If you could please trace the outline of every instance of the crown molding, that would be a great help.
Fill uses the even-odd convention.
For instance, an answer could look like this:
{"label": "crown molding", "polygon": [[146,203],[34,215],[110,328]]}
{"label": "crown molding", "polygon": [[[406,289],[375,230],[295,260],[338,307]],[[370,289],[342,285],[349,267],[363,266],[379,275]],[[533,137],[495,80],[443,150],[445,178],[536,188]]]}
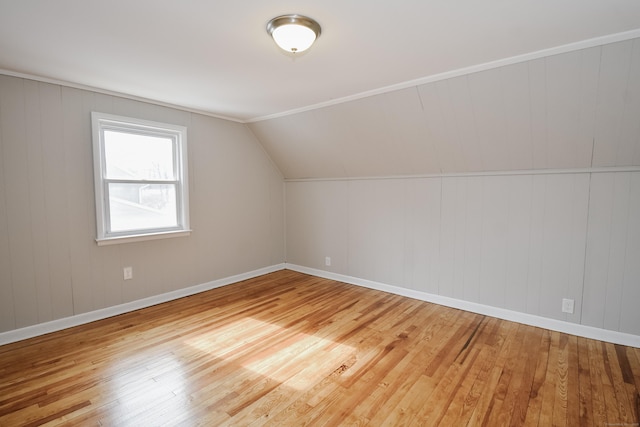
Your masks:
{"label": "crown molding", "polygon": [[76,83],[25,73],[17,72],[0,68],[0,75],[3,75],[56,85],[112,96],[145,103],[174,109],[186,112],[198,114],[223,120],[239,123],[246,123],[236,118],[225,116],[202,110],[191,108],[185,106],[137,96],[124,93]]}
{"label": "crown molding", "polygon": [[628,40],[640,37],[640,28],[628,31],[584,40],[555,47],[532,52],[485,63],[462,68],[420,78],[340,98],[278,113],[254,118],[244,121],[244,123],[254,123],[288,116],[361,99],[399,90],[470,74],[533,60],[570,52]]}

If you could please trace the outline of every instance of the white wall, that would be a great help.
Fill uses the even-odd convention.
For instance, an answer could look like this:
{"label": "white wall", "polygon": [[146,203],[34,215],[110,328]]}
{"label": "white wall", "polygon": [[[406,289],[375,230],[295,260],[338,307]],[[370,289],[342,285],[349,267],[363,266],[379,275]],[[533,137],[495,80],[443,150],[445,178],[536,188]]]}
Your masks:
{"label": "white wall", "polygon": [[[286,183],[286,229],[287,263],[517,312],[640,336],[640,285],[640,172],[616,172],[612,173],[554,173],[345,180],[291,181]],[[575,299],[575,314],[561,313],[561,298]],[[331,257],[332,266],[325,266],[325,256]]]}
{"label": "white wall", "polygon": [[[283,177],[246,126],[201,115],[97,93],[0,75],[0,332],[24,327],[110,307],[282,263],[284,259]],[[188,128],[191,236],[99,247],[95,243],[95,218],[90,123],[90,114],[92,110],[182,125]],[[134,279],[124,282],[122,273],[123,266],[133,266]]]}

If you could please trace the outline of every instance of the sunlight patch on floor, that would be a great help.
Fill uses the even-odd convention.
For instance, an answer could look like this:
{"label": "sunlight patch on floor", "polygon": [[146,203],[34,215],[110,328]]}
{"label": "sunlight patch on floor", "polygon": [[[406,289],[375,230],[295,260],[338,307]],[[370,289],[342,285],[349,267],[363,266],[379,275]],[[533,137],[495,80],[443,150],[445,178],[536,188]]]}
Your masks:
{"label": "sunlight patch on floor", "polygon": [[[305,390],[318,379],[327,375],[326,370],[334,368],[356,351],[353,347],[309,334],[291,332],[278,325],[248,317],[232,323],[222,328],[185,341],[187,345],[232,363],[237,361],[240,366],[253,372],[299,390]],[[230,337],[235,335],[236,343],[232,346],[228,345]],[[317,362],[318,354],[322,354],[321,363]],[[314,365],[309,362],[315,360]],[[250,330],[250,335],[245,334]],[[224,342],[225,346],[220,345]]]}

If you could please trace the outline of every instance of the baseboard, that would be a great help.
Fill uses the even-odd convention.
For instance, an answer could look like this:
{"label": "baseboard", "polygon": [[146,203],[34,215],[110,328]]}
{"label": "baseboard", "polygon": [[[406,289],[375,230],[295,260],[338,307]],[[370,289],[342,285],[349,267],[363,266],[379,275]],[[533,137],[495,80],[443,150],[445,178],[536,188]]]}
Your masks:
{"label": "baseboard", "polygon": [[640,336],[562,321],[485,305],[456,299],[381,283],[359,278],[292,264],[285,264],[286,269],[368,288],[391,293],[441,305],[515,322],[587,338],[640,348]]}
{"label": "baseboard", "polygon": [[408,297],[445,306],[533,326],[592,339],[640,348],[640,336],[613,331],[547,318],[428,293],[349,276],[292,264],[283,263],[216,280],[191,287],[122,304],[22,328],[0,333],[0,345],[11,343],[126,313],[224,286],[280,270],[287,269],[307,274]]}
{"label": "baseboard", "polygon": [[137,310],[199,293],[263,275],[284,269],[286,264],[277,264],[271,266],[193,286],[186,288],[146,298],[122,304],[72,316],[43,323],[5,332],[0,333],[0,345],[11,343],[80,325]]}

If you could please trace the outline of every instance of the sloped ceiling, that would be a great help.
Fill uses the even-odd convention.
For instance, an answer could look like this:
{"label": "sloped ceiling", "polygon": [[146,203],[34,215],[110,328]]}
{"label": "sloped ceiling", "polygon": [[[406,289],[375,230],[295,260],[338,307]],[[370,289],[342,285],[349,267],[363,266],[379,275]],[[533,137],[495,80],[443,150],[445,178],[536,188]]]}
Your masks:
{"label": "sloped ceiling", "polygon": [[[454,70],[586,40],[640,29],[640,3],[636,0],[488,0],[484,1],[406,0],[395,2],[379,0],[244,0],[240,1],[164,0],[30,0],[26,1],[0,0],[0,69],[147,98],[239,120],[251,120],[379,89]],[[280,51],[266,33],[265,26],[270,19],[284,13],[300,13],[316,18],[323,28],[321,37],[309,52],[293,57]]]}
{"label": "sloped ceiling", "polygon": [[420,85],[335,105],[253,123],[249,125],[287,178],[335,178],[553,169],[572,169],[623,166],[640,166],[640,38],[546,57]]}
{"label": "sloped ceiling", "polygon": [[[640,1],[616,0],[429,1],[327,0],[320,1],[246,0],[237,2],[148,0],[32,0],[26,1],[0,0],[0,72],[145,99],[247,123],[287,178],[374,176],[639,164],[637,142],[638,41],[640,34]],[[279,51],[264,29],[269,18],[285,13],[301,13],[319,20],[324,33],[310,51],[294,57]]]}

